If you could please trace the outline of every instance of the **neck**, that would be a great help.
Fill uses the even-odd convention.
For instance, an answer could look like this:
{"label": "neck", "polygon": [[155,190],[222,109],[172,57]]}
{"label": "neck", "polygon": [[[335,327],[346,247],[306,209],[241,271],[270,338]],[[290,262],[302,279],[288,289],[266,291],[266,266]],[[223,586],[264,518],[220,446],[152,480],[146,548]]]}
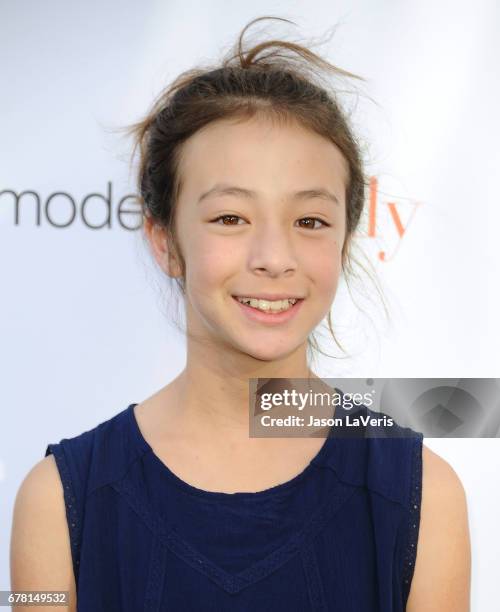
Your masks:
{"label": "neck", "polygon": [[182,418],[199,430],[209,432],[216,430],[220,433],[225,431],[239,433],[248,432],[249,414],[250,379],[287,378],[295,378],[299,379],[318,378],[308,366],[306,356],[306,345],[302,346],[291,354],[279,360],[263,361],[229,350],[225,347],[207,352],[207,348],[188,341],[188,347],[186,367],[175,380],[176,388],[177,406],[182,407]]}

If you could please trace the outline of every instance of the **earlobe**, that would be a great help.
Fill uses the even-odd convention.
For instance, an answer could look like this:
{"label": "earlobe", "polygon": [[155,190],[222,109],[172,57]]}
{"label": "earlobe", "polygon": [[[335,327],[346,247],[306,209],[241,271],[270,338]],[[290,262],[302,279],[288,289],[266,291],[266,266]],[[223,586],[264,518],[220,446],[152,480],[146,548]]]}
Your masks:
{"label": "earlobe", "polygon": [[177,259],[174,253],[174,245],[169,243],[166,230],[157,223],[155,223],[147,218],[144,223],[144,230],[156,261],[160,267],[168,276],[173,277],[181,276],[180,267]]}
{"label": "earlobe", "polygon": [[181,276],[181,271],[179,263],[177,257],[173,253],[173,246],[170,251],[167,243],[165,262],[165,267],[161,266],[169,277],[175,278]]}
{"label": "earlobe", "polygon": [[174,278],[178,277],[182,274],[178,259],[175,253],[175,247],[168,239],[164,232],[163,235],[158,238],[158,242],[155,248],[155,258],[162,269],[169,277]]}

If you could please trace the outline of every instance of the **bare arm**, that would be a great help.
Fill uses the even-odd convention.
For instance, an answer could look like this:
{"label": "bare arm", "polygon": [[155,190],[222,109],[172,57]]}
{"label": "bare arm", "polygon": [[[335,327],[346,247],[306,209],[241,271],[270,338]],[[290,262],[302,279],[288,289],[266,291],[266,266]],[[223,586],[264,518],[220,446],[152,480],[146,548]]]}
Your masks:
{"label": "bare arm", "polygon": [[17,493],[14,507],[10,553],[11,577],[11,590],[40,590],[69,591],[69,607],[59,606],[14,606],[13,610],[31,612],[38,610],[45,612],[68,610],[72,612],[76,611],[76,594],[70,546],[70,537],[66,518],[62,484],[53,455],[49,455],[34,466],[24,479]]}
{"label": "bare arm", "polygon": [[410,612],[470,612],[470,577],[471,569],[469,532],[465,491],[459,478],[450,465],[424,445],[423,450],[423,476],[420,530],[414,574],[406,610]]}

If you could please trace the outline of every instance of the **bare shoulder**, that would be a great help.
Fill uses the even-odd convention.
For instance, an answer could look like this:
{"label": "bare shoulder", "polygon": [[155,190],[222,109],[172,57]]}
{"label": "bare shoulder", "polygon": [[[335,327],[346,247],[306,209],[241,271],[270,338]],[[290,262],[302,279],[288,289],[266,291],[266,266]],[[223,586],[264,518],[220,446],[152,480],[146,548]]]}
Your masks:
{"label": "bare shoulder", "polygon": [[[53,455],[49,455],[34,465],[24,478],[17,492],[14,504],[10,549],[11,590],[69,590],[70,602],[69,610],[76,610],[75,584],[72,563],[69,534],[62,485],[56,463]],[[46,612],[50,610],[61,610],[61,606],[45,606],[41,608]],[[35,610],[39,608],[31,606],[25,610]],[[16,606],[16,610],[24,610],[25,607]]]}
{"label": "bare shoulder", "polygon": [[416,562],[407,608],[407,612],[470,612],[470,541],[468,523],[466,494],[462,482],[450,464],[423,444],[422,451],[422,504]]}

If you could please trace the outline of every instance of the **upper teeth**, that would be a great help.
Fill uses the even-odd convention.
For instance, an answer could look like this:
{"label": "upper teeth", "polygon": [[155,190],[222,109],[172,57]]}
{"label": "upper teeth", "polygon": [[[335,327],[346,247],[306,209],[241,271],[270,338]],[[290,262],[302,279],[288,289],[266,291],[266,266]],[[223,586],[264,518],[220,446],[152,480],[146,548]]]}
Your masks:
{"label": "upper teeth", "polygon": [[270,310],[275,311],[283,310],[288,308],[296,303],[298,299],[290,298],[283,300],[272,301],[260,299],[256,299],[248,297],[237,297],[238,301],[251,306],[255,308],[266,311]]}

